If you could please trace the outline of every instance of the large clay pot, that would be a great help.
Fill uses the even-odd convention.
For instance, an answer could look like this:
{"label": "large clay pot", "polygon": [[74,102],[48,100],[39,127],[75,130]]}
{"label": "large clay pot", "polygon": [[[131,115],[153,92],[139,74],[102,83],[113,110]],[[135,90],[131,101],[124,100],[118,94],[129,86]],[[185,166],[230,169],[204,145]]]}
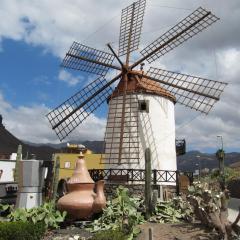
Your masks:
{"label": "large clay pot", "polygon": [[76,164],[76,168],[72,176],[69,180],[67,184],[68,185],[69,193],[59,199],[57,206],[60,211],[67,211],[68,215],[73,219],[83,219],[91,216],[93,212],[92,210],[93,206],[94,198],[95,200],[96,195],[93,190],[94,188],[94,182],[90,176],[86,166],[85,161],[81,152]]}
{"label": "large clay pot", "polygon": [[104,194],[104,182],[103,180],[99,180],[96,184],[96,194],[97,194],[93,203],[93,211],[94,213],[98,213],[102,211],[102,209],[106,207],[106,198]]}
{"label": "large clay pot", "polygon": [[94,183],[83,183],[81,184],[70,184],[68,185],[69,189],[70,192],[64,196],[60,199],[59,200],[57,205],[59,210],[62,211],[67,211],[69,217],[73,219],[83,219],[91,216],[92,214],[92,210],[94,199],[96,195],[93,191],[94,187]]}

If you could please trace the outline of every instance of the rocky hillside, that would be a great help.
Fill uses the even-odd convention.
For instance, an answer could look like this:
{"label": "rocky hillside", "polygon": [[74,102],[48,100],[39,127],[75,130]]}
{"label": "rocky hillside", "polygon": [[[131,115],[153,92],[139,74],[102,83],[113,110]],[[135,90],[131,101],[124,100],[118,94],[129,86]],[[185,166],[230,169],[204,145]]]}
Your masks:
{"label": "rocky hillside", "polygon": [[[218,166],[218,161],[215,155],[215,154],[202,153],[198,151],[190,151],[183,155],[178,157],[178,169],[181,170],[187,170],[192,171],[196,169],[202,169],[207,168],[211,169],[219,167]],[[225,165],[228,166],[232,164],[240,161],[240,153],[238,152],[233,152],[231,153],[226,153],[225,158]]]}
{"label": "rocky hillside", "polygon": [[27,155],[29,156],[34,153],[37,157],[37,159],[48,160],[52,159],[51,158],[52,153],[56,151],[57,150],[49,146],[33,146],[25,143],[20,140],[10,133],[4,126],[0,120],[0,154],[7,154],[7,155],[17,151],[18,145],[21,144],[23,148],[23,156],[25,159]]}
{"label": "rocky hillside", "polygon": [[[56,144],[39,144],[27,142],[24,142],[20,140],[13,135],[4,127],[0,117],[0,154],[10,154],[17,151],[18,144],[22,144],[23,148],[23,157],[30,156],[30,154],[35,154],[37,157],[37,159],[50,160],[53,153],[60,151],[61,148],[66,146],[66,143]],[[210,169],[218,167],[218,162],[214,154],[202,153],[198,151],[191,151],[183,155],[178,157],[178,169],[181,170],[192,171],[196,169],[210,168]],[[103,141],[85,141],[83,142],[76,142],[82,144],[96,153],[103,153]],[[232,152],[234,153],[227,153],[225,162],[227,166],[228,165],[240,161],[240,153]]]}

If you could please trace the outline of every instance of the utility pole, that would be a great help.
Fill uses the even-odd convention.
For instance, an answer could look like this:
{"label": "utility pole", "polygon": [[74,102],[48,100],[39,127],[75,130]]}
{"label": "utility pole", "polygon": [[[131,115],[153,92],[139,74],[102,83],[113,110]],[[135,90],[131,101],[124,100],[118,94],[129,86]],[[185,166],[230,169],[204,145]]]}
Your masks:
{"label": "utility pole", "polygon": [[216,137],[221,139],[221,148],[219,148],[216,154],[217,154],[217,157],[219,161],[219,168],[220,174],[224,174],[224,163],[225,153],[223,147],[223,137],[220,135],[219,135]]}
{"label": "utility pole", "polygon": [[198,176],[199,174],[198,179],[201,179],[201,159],[200,161],[201,156],[197,155],[196,158],[198,159],[198,163],[196,163],[196,165],[198,168]]}
{"label": "utility pole", "polygon": [[225,153],[223,147],[223,137],[220,135],[218,135],[217,138],[220,138],[221,142],[221,148],[218,149],[216,153],[216,156],[219,162],[219,172],[220,176],[222,179],[222,183],[225,184],[225,179],[224,172],[225,174],[224,167]]}

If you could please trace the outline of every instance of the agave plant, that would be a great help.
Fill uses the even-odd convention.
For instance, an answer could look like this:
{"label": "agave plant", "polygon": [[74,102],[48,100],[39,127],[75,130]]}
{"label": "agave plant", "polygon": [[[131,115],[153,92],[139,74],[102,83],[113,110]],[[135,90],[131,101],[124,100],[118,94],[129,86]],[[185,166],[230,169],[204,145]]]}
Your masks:
{"label": "agave plant", "polygon": [[144,217],[141,212],[137,211],[139,207],[142,202],[139,198],[130,198],[128,189],[121,186],[119,186],[116,192],[116,198],[111,201],[107,201],[107,207],[103,211],[102,216],[98,219],[93,222],[86,228],[92,232],[96,232],[100,230],[102,231],[111,229],[114,230],[118,230],[122,232],[127,235],[128,235],[128,239],[132,239],[139,231],[137,225],[145,222]]}

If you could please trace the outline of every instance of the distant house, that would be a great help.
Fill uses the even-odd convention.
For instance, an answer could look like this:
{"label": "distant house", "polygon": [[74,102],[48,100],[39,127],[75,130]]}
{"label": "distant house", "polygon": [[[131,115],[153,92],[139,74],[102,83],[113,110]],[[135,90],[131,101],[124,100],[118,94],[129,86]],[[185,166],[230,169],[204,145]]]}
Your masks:
{"label": "distant house", "polygon": [[234,169],[238,171],[240,171],[240,161],[238,162],[236,162],[230,165],[229,167]]}

